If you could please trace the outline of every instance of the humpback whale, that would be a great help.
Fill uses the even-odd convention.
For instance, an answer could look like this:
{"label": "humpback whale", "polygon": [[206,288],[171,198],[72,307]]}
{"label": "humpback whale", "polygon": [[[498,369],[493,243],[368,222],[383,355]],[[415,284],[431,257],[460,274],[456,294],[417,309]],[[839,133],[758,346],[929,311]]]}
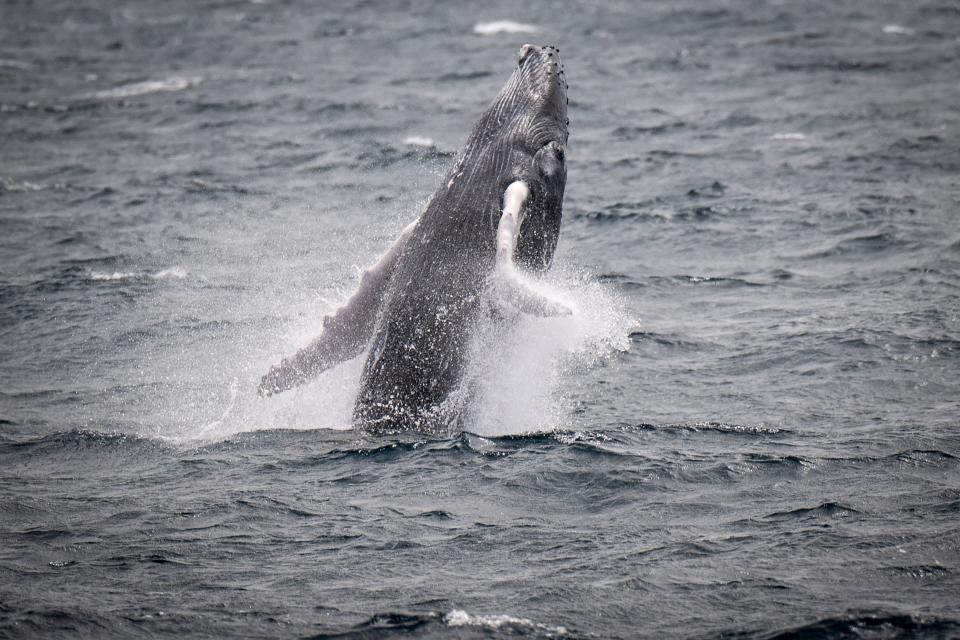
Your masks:
{"label": "humpback whale", "polygon": [[462,389],[472,333],[484,313],[508,323],[512,313],[559,315],[570,313],[568,307],[533,290],[522,275],[524,271],[541,272],[550,267],[559,235],[566,178],[565,148],[568,140],[567,87],[558,48],[526,44],[519,51],[516,68],[491,105],[482,114],[439,187],[417,219],[403,230],[396,242],[361,277],[359,289],[339,310],[323,318],[321,334],[304,348],[270,368],[260,381],[258,392],[266,396],[289,389],[342,362],[367,353],[353,416],[355,427],[378,434],[412,430],[446,435],[459,427],[469,394]]}

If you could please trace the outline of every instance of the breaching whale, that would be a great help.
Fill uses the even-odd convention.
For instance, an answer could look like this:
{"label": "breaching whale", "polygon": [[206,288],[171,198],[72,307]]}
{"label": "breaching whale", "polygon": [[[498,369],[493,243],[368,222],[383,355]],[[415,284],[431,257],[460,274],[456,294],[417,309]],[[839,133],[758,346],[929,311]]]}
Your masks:
{"label": "breaching whale", "polygon": [[554,315],[569,313],[569,308],[532,290],[520,275],[523,270],[542,271],[550,266],[559,235],[566,178],[565,147],[568,140],[567,87],[558,48],[526,44],[520,49],[516,69],[489,108],[483,113],[443,181],[417,220],[410,224],[376,264],[363,273],[358,291],[336,312],[323,318],[321,334],[310,344],[268,371],[257,390],[264,396],[292,388],[331,367],[368,351],[353,415],[355,426],[378,434],[409,430],[444,434],[458,428],[468,394],[461,389],[472,333],[483,313],[494,314],[509,322],[510,314],[497,311],[507,307],[527,313]]}

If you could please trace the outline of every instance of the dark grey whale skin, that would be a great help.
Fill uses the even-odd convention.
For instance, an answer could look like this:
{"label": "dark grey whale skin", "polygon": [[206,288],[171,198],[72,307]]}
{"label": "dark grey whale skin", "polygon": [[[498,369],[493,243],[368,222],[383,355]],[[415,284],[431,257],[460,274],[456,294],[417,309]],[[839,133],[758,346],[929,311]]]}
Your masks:
{"label": "dark grey whale skin", "polygon": [[558,50],[549,46],[525,45],[519,52],[517,68],[490,107],[483,113],[437,192],[432,197],[396,261],[380,305],[354,411],[355,426],[378,434],[407,430],[442,433],[457,429],[463,406],[456,399],[484,288],[495,262],[497,232],[505,188],[517,179],[525,182],[530,190],[514,258],[521,266],[540,271],[550,266],[558,238],[566,176],[564,149],[568,139],[567,87]]}

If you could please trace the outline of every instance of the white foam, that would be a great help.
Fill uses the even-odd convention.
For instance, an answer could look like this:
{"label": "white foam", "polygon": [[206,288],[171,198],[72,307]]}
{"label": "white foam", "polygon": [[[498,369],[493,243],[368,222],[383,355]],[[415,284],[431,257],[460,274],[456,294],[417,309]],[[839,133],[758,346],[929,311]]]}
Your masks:
{"label": "white foam", "polygon": [[572,269],[557,265],[545,280],[527,277],[527,286],[573,310],[571,316],[539,317],[506,310],[503,317],[487,317],[482,320],[474,338],[465,385],[465,394],[472,399],[466,428],[477,435],[497,436],[550,431],[569,427],[570,407],[558,393],[562,383],[570,372],[597,365],[615,351],[629,349],[628,332],[637,322],[627,316],[620,301],[603,285]]}
{"label": "white foam", "polygon": [[535,622],[528,619],[507,615],[472,615],[462,610],[454,609],[447,613],[443,619],[444,623],[451,627],[462,627],[466,626],[479,627],[495,630],[505,627],[537,629],[550,635],[562,636],[568,632],[564,626],[553,626]]}
{"label": "white foam", "polygon": [[178,266],[174,266],[156,272],[138,271],[117,271],[109,272],[92,270],[88,271],[88,276],[91,280],[104,281],[117,281],[121,280],[146,278],[159,279],[171,278],[182,279],[187,276],[187,271],[182,267]]}
{"label": "white foam", "polygon": [[433,148],[436,146],[433,140],[427,137],[421,136],[409,136],[402,141],[404,145],[428,148]]}
{"label": "white foam", "polygon": [[[466,376],[470,383],[463,386],[470,401],[466,429],[483,437],[569,429],[571,407],[558,394],[564,380],[582,373],[582,368],[595,366],[616,351],[629,348],[628,332],[635,322],[625,316],[620,301],[605,287],[574,268],[556,265],[548,278],[532,280],[526,284],[569,305],[575,312],[568,317],[544,318],[518,314],[505,323],[504,318],[482,321],[472,344]],[[282,356],[291,355],[318,335],[322,316],[339,306],[339,300],[317,300],[297,314],[298,321],[284,323],[283,334],[265,338],[262,332],[232,339],[235,345],[220,345],[204,358],[191,351],[176,355],[162,367],[170,369],[195,399],[163,408],[164,438],[186,442],[223,440],[238,433],[277,428],[301,430],[349,430],[366,354],[330,369],[308,383],[268,398],[259,398],[255,391],[260,378]],[[467,617],[455,612],[451,621],[481,625],[524,624],[523,619]],[[236,354],[230,358],[218,352],[226,346]],[[253,351],[260,355],[244,360],[242,354]]]}
{"label": "white foam", "polygon": [[529,24],[506,20],[478,23],[474,25],[473,32],[480,35],[486,35],[536,33],[540,30],[537,26]]}
{"label": "white foam", "polygon": [[772,135],[770,139],[777,140],[806,140],[806,135],[802,133],[796,132],[789,132],[787,133],[777,133]]}
{"label": "white foam", "polygon": [[0,68],[7,68],[21,70],[30,70],[34,66],[29,63],[23,62],[18,60],[6,58],[0,58]]}
{"label": "white foam", "polygon": [[88,276],[91,280],[106,281],[120,280],[139,277],[140,274],[136,272],[118,272],[120,271],[111,272],[89,271]]}
{"label": "white foam", "polygon": [[170,92],[181,91],[198,85],[203,81],[203,77],[188,77],[173,76],[158,80],[149,80],[122,85],[111,89],[107,89],[90,93],[88,97],[103,99],[125,98],[157,92]]}
{"label": "white foam", "polygon": [[13,182],[8,182],[4,180],[0,180],[0,190],[3,190],[11,192],[31,192],[43,190],[47,188],[45,185],[25,181],[17,183]]}
{"label": "white foam", "polygon": [[914,35],[915,33],[914,29],[895,24],[890,24],[883,26],[882,31],[884,34],[893,35]]}
{"label": "white foam", "polygon": [[[141,365],[137,389],[143,389],[140,433],[187,445],[220,441],[241,433],[278,429],[307,430],[350,430],[366,354],[332,368],[303,385],[268,398],[257,396],[259,379],[275,364],[312,341],[322,331],[322,317],[335,309],[351,294],[355,283],[345,283],[343,291],[304,292],[299,299],[273,298],[271,305],[253,310],[249,306],[261,304],[256,298],[217,298],[190,311],[181,324],[160,323],[161,338],[132,338]],[[527,284],[571,307],[573,314],[563,317],[537,317],[517,313],[513,318],[482,322],[470,347],[466,376],[471,382],[466,429],[483,437],[571,429],[572,401],[563,400],[563,389],[582,377],[582,368],[596,366],[616,351],[630,346],[627,336],[634,323],[624,317],[623,304],[608,286],[593,280],[581,270],[558,262],[546,278],[532,278]],[[90,278],[110,281],[189,278],[186,268],[174,265],[161,269],[103,269],[87,272]],[[273,328],[261,322],[228,321],[276,316]],[[127,391],[117,395],[119,405],[132,401]]]}
{"label": "white foam", "polygon": [[182,279],[187,276],[187,272],[183,267],[176,266],[164,269],[148,275],[152,278],[156,279],[171,278]]}

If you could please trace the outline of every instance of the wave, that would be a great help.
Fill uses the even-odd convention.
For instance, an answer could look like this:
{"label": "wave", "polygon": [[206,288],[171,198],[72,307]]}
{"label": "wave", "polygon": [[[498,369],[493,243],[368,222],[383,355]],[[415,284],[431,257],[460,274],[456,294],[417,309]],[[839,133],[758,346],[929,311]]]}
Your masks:
{"label": "wave", "polygon": [[472,626],[496,631],[503,630],[511,634],[528,635],[531,631],[537,634],[545,634],[549,637],[566,635],[568,630],[564,627],[534,622],[526,618],[521,618],[509,615],[472,615],[462,610],[455,609],[443,616],[443,622],[452,627]]}
{"label": "wave", "polygon": [[774,62],[774,67],[777,71],[792,72],[820,73],[825,72],[860,72],[864,73],[885,72],[900,70],[899,66],[891,62],[833,58],[829,58],[793,61]]}
{"label": "wave", "polygon": [[185,268],[178,266],[174,266],[154,271],[115,271],[111,272],[95,270],[89,270],[86,275],[90,280],[99,281],[115,281],[135,279],[152,279],[156,280],[165,279],[183,279],[187,277],[188,273]]}
{"label": "wave", "polygon": [[813,252],[800,258],[805,259],[819,259],[837,257],[855,257],[866,256],[884,252],[901,251],[909,244],[898,236],[898,231],[888,227],[874,232],[842,239],[825,248]]}
{"label": "wave", "polygon": [[717,422],[698,422],[678,425],[668,425],[659,428],[666,430],[686,430],[694,433],[713,432],[718,433],[751,436],[765,436],[795,434],[796,432],[791,430],[762,424],[748,425]]}
{"label": "wave", "polygon": [[952,575],[954,572],[947,567],[937,564],[933,565],[922,565],[894,566],[881,568],[882,572],[890,575],[895,578],[904,577],[915,580],[921,580],[938,579],[943,577]]}
{"label": "wave", "polygon": [[28,71],[34,68],[33,64],[10,58],[0,58],[0,68],[9,69],[13,69],[23,71]]}
{"label": "wave", "polygon": [[51,188],[47,185],[26,181],[22,181],[18,182],[4,177],[0,179],[0,195],[5,192],[14,193],[25,193],[41,191]]}
{"label": "wave", "polygon": [[[759,282],[733,276],[714,276],[681,274],[672,276],[654,275],[648,276],[641,281],[629,275],[621,273],[608,273],[597,276],[598,282],[609,282],[625,288],[644,288],[652,286],[697,285],[705,285],[720,288],[759,287],[766,287],[772,284],[767,282]],[[794,274],[785,270],[775,270],[770,272],[768,276],[773,283],[786,281],[793,278]]]}
{"label": "wave", "polygon": [[[502,458],[535,450],[570,450],[593,456],[634,457],[659,465],[672,465],[671,460],[654,460],[648,457],[646,434],[653,433],[715,433],[741,437],[774,436],[791,432],[762,426],[731,425],[720,423],[695,423],[687,425],[629,425],[609,430],[585,431],[563,430],[539,433],[487,436],[466,432],[445,438],[433,437],[413,432],[389,436],[372,436],[352,430],[325,429],[317,430],[269,429],[243,432],[213,443],[163,436],[101,431],[86,428],[59,432],[32,439],[5,439],[0,442],[0,456],[55,456],[67,452],[127,451],[136,454],[141,452],[190,457],[182,459],[187,464],[202,464],[206,460],[241,449],[251,451],[265,449],[289,451],[289,455],[264,464],[261,470],[308,468],[347,460],[381,462],[412,457],[441,462],[461,460],[465,457]],[[763,466],[778,462],[794,466],[805,463],[794,455],[781,458],[746,453],[743,462]]]}
{"label": "wave", "polygon": [[629,221],[656,222],[671,219],[674,215],[672,211],[644,211],[618,210],[618,206],[629,206],[633,203],[618,203],[605,210],[600,210],[577,212],[570,216],[575,220],[585,220],[589,222],[605,224]]}
{"label": "wave", "polygon": [[[64,635],[87,637],[129,636],[137,634],[136,627],[127,620],[118,621],[115,616],[98,614],[87,608],[65,605],[36,606],[19,611],[0,602],[0,635],[7,637],[46,637]],[[51,564],[54,569],[58,566]]]}
{"label": "wave", "polygon": [[453,609],[447,612],[436,611],[421,613],[390,612],[375,614],[365,621],[348,630],[327,632],[311,636],[311,640],[344,639],[354,638],[359,639],[405,637],[413,635],[420,637],[449,637],[452,630],[459,630],[453,637],[463,637],[463,631],[473,631],[480,634],[469,633],[466,637],[498,638],[503,637],[552,638],[572,636],[565,626],[536,622],[527,618],[506,614],[472,614],[460,609]]}
{"label": "wave", "polygon": [[766,520],[773,521],[802,520],[808,519],[835,518],[841,518],[861,514],[856,509],[834,502],[826,502],[814,507],[804,508],[800,508],[788,511],[770,513],[762,518]]}
{"label": "wave", "polygon": [[960,461],[958,457],[945,451],[934,449],[915,449],[901,451],[883,456],[870,456],[864,455],[849,457],[828,457],[823,459],[827,462],[840,465],[856,465],[861,468],[866,464],[894,465],[901,468],[907,466],[918,468],[928,467],[935,468],[945,468],[956,467]]}
{"label": "wave", "polygon": [[474,33],[480,35],[515,34],[531,34],[539,32],[540,28],[534,25],[507,20],[499,20],[501,21],[484,22],[475,24],[473,28]]}
{"label": "wave", "polygon": [[435,148],[436,146],[435,142],[430,138],[423,136],[408,136],[403,140],[403,144],[409,146],[429,148]]}
{"label": "wave", "polygon": [[120,99],[160,92],[179,92],[198,85],[203,81],[203,77],[193,77],[172,76],[157,80],[149,80],[130,83],[90,93],[84,97],[99,99]]}
{"label": "wave", "polygon": [[801,141],[806,139],[806,134],[797,132],[787,132],[783,133],[776,133],[771,135],[770,138],[774,140],[793,141]]}
{"label": "wave", "polygon": [[[172,451],[191,451],[200,454],[215,454],[242,449],[282,448],[303,449],[306,444],[314,445],[311,457],[287,460],[282,466],[312,464],[344,458],[381,460],[401,457],[406,454],[429,455],[467,454],[488,457],[503,457],[536,448],[569,448],[631,456],[648,442],[645,438],[651,433],[669,435],[711,434],[749,438],[764,438],[797,435],[795,431],[761,424],[752,425],[717,422],[694,422],[675,424],[625,424],[605,429],[589,430],[558,429],[514,434],[485,435],[467,431],[448,437],[431,436],[412,431],[388,436],[376,436],[349,429],[308,429],[267,428],[238,432],[213,442],[154,434],[146,435],[119,430],[78,428],[27,439],[3,438],[0,447],[22,451],[54,452],[68,450],[159,447]],[[882,458],[855,458],[856,463],[872,460],[903,464],[908,461],[915,465],[944,463],[953,465],[956,458],[940,451],[914,451],[895,454]],[[802,464],[803,460],[796,456],[774,457],[751,453],[742,455],[745,461],[760,464],[776,461]],[[20,397],[25,394],[6,394],[11,397]],[[126,387],[115,388],[118,393]]]}
{"label": "wave", "polygon": [[674,122],[652,125],[642,125],[620,126],[615,128],[612,132],[613,137],[626,140],[633,140],[643,136],[652,136],[667,133],[686,128],[689,124],[683,121],[672,121]]}
{"label": "wave", "polygon": [[772,631],[756,631],[732,635],[722,634],[726,637],[738,637],[759,640],[798,640],[812,638],[884,638],[925,637],[942,638],[953,637],[960,629],[960,621],[900,613],[880,611],[852,611],[843,615],[823,618],[814,622]]}
{"label": "wave", "polygon": [[31,438],[15,438],[0,442],[0,459],[7,465],[26,465],[25,469],[33,465],[43,474],[54,459],[58,468],[63,469],[74,465],[85,473],[90,467],[92,461],[98,467],[127,464],[131,462],[148,462],[164,459],[177,453],[170,445],[157,438],[121,433],[107,433],[86,429],[77,429]]}

